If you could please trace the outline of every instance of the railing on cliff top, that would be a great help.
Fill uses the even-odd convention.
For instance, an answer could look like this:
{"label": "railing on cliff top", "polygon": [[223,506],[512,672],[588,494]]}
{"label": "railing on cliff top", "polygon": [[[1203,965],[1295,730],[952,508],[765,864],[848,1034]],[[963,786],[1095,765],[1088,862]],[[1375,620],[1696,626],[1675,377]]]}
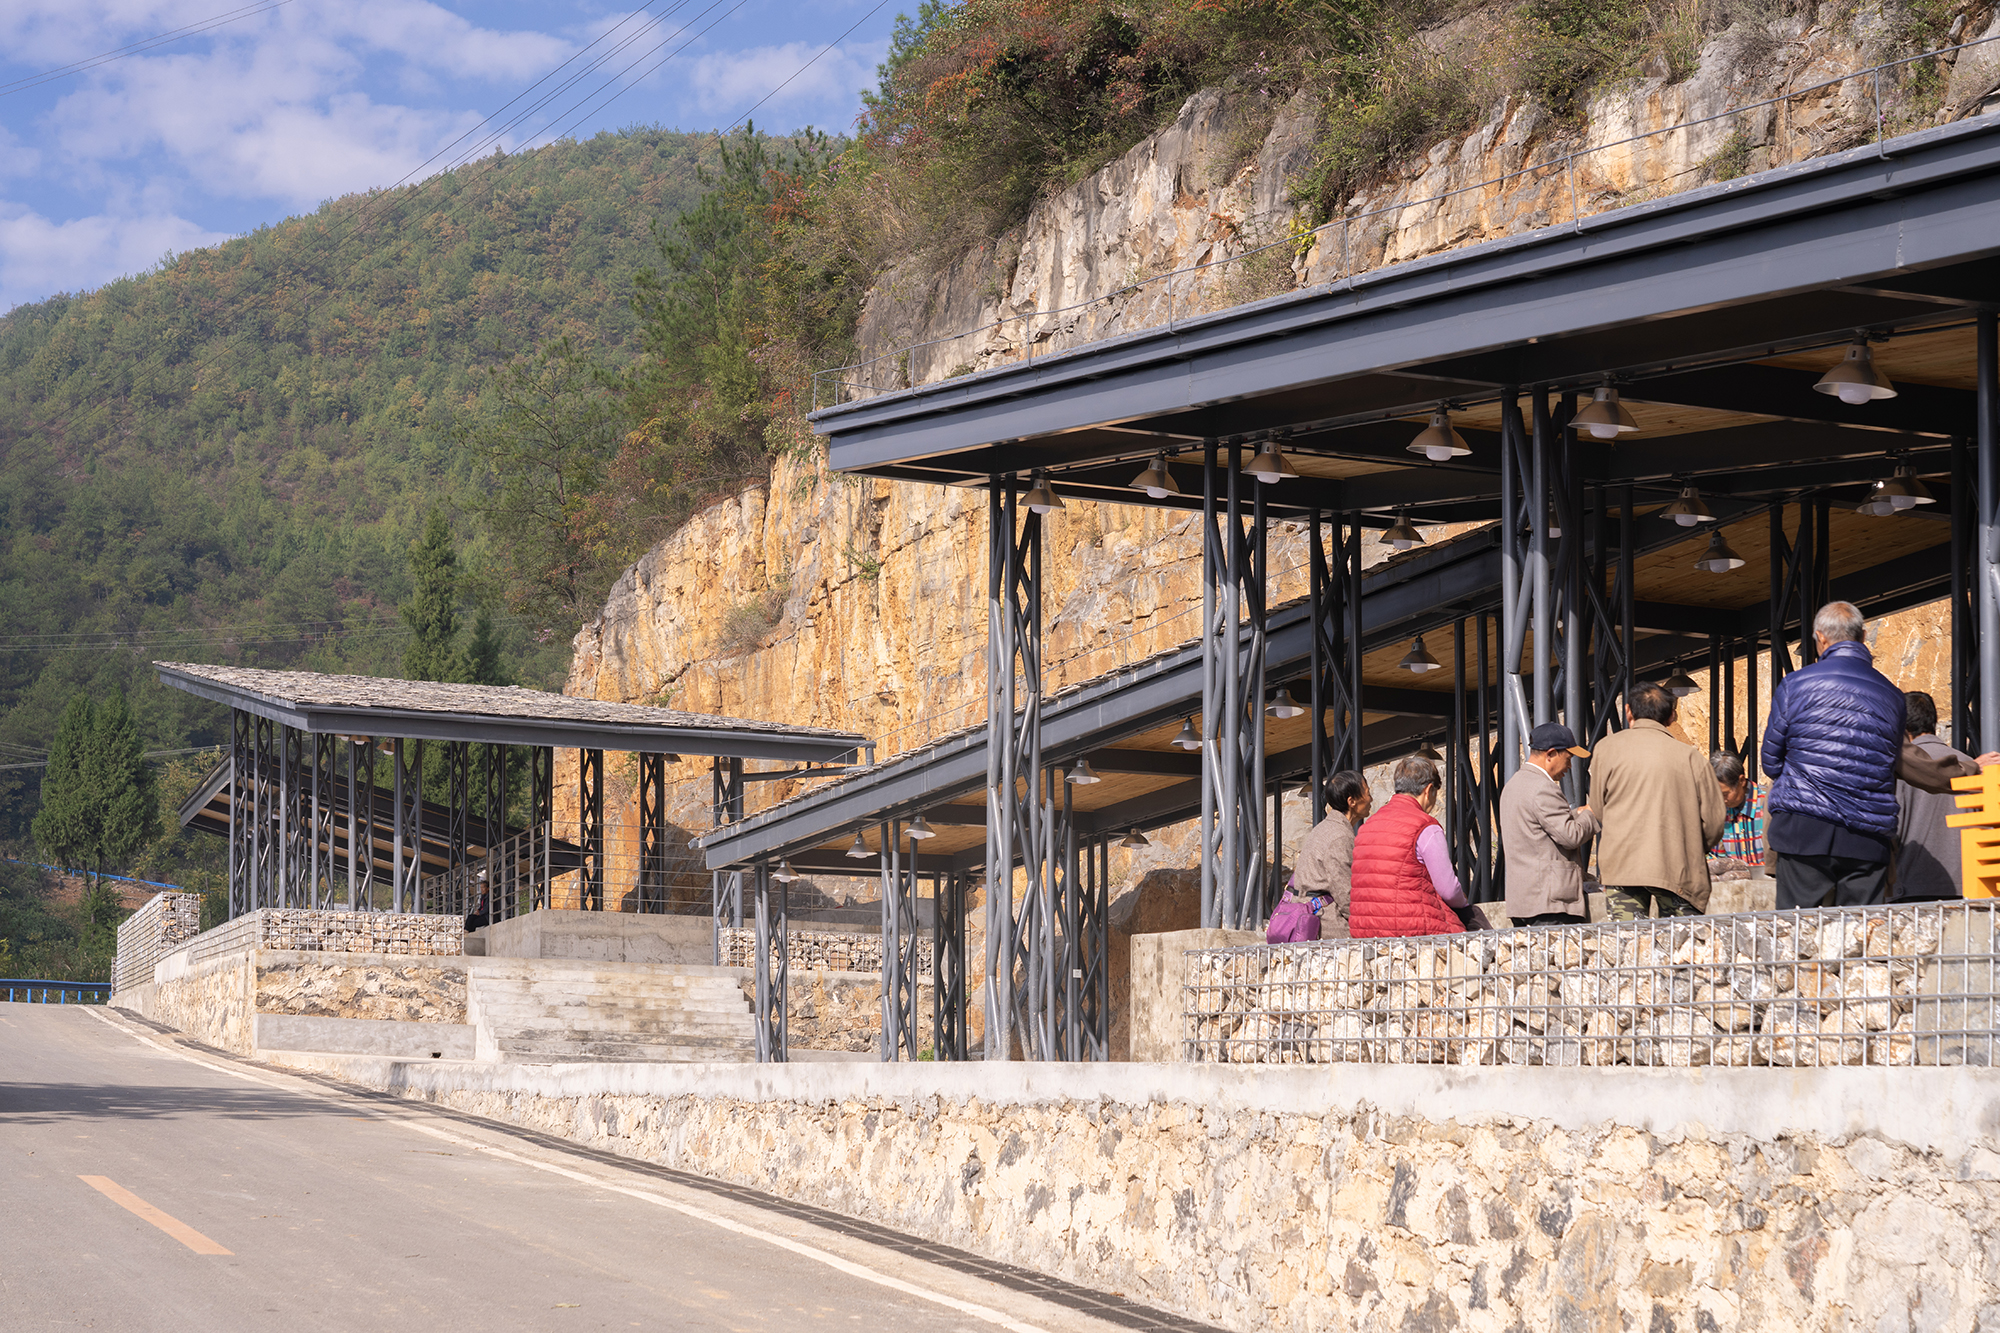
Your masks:
{"label": "railing on cliff top", "polygon": [[[1210,313],[1291,290],[1335,290],[1363,273],[1428,256],[1416,255],[1357,268],[1353,240],[1357,228],[1374,219],[1440,204],[1457,196],[1492,189],[1523,178],[1557,183],[1557,203],[1566,192],[1569,213],[1521,231],[1536,232],[1563,226],[1578,227],[1584,217],[1675,193],[1708,180],[1736,179],[1714,174],[1728,155],[1740,150],[1742,157],[1767,146],[1774,159],[1784,151],[1785,138],[1772,126],[1764,143],[1722,144],[1693,168],[1676,174],[1701,176],[1703,180],[1670,189],[1671,178],[1620,192],[1611,204],[1583,212],[1590,195],[1578,193],[1578,160],[1669,135],[1679,134],[1774,107],[1782,110],[1803,98],[1865,78],[1871,83],[1865,104],[1872,100],[1873,144],[1884,148],[1890,139],[1883,96],[1883,75],[1921,62],[1941,60],[2000,39],[1997,34],[1861,68],[1783,94],[1579,150],[1498,176],[1422,198],[1401,201],[1332,221],[1232,255],[1136,280],[1105,294],[1063,306],[1003,316],[962,332],[905,345],[864,361],[819,371],[813,379],[813,410],[914,387],[911,360],[918,352],[1022,325],[1021,339],[1004,350],[1014,352],[1000,364],[1034,361],[1035,323],[1069,315],[1071,328],[1088,310],[1124,303],[1119,313],[1129,315],[1139,293],[1161,283],[1165,297],[1165,319],[1128,318],[1121,321],[1119,332],[1174,325],[1179,319]],[[1296,286],[1267,282],[1274,289],[1225,291],[1223,301],[1204,300],[1198,279],[1212,271],[1290,250],[1293,262],[1306,257],[1336,228],[1340,235],[1340,255],[1335,273],[1324,283]],[[888,386],[859,381],[883,363],[893,363],[897,372]],[[1504,226],[1429,253],[1440,253],[1508,233]],[[1803,153],[1763,169],[1768,171],[1820,154]],[[1870,141],[1866,136],[1846,147],[1857,147]],[[1151,299],[1154,314],[1160,304],[1157,294]]]}

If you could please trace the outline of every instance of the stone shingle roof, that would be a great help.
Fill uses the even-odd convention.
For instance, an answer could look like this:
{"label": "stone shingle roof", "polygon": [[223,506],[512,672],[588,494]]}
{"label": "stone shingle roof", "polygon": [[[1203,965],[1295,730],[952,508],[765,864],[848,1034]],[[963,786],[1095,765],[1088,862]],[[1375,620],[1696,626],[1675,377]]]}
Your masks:
{"label": "stone shingle roof", "polygon": [[[275,708],[292,714],[371,712],[474,723],[489,720],[553,727],[708,736],[729,732],[749,738],[856,746],[865,739],[855,733],[573,697],[518,687],[460,684],[167,662],[154,663],[165,683],[260,712]],[[689,751],[730,753],[691,746]]]}

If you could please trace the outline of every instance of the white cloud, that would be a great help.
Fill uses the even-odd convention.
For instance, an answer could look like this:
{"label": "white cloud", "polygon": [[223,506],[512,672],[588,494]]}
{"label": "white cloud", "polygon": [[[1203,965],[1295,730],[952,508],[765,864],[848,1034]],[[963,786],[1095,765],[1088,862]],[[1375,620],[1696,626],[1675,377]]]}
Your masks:
{"label": "white cloud", "polygon": [[17,204],[0,202],[0,313],[55,293],[96,287],[117,276],[149,269],[169,251],[182,251],[218,243],[229,238],[179,216],[158,214],[130,217],[99,215],[57,222]]}
{"label": "white cloud", "polygon": [[887,40],[833,48],[808,67],[821,45],[798,42],[704,55],[693,64],[689,79],[697,108],[718,120],[718,126],[733,121],[770,96],[752,117],[761,122],[779,121],[788,129],[812,120],[828,131],[845,131],[859,106],[859,91],[874,84],[876,67],[887,53]]}

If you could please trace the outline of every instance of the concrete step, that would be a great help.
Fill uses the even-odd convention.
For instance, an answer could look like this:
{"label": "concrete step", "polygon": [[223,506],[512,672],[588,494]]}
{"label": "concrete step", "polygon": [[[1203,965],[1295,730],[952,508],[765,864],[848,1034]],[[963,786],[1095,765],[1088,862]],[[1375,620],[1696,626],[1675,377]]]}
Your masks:
{"label": "concrete step", "polygon": [[482,998],[473,1001],[472,1008],[483,1014],[498,1016],[534,1014],[574,1014],[617,1020],[672,1016],[680,1014],[725,1014],[750,1012],[750,1006],[739,998],[736,1002],[706,1001],[682,1003],[609,1003],[598,1001],[582,1001],[534,1003],[515,1000],[493,1000]]}
{"label": "concrete step", "polygon": [[492,988],[473,988],[469,997],[475,1002],[503,1005],[541,1005],[592,1004],[614,1007],[649,1006],[684,1007],[749,1003],[738,989],[672,992],[570,989],[527,992]]}
{"label": "concrete step", "polygon": [[485,1027],[498,1039],[504,1040],[519,1034],[539,1032],[572,1034],[581,1038],[609,1040],[648,1040],[685,1034],[698,1035],[728,1034],[754,1030],[754,1020],[749,1014],[709,1016],[701,1019],[686,1019],[663,1023],[627,1025],[606,1025],[575,1022],[559,1016],[537,1016],[502,1022],[489,1022]]}
{"label": "concrete step", "polygon": [[666,1037],[648,1042],[612,1042],[517,1038],[500,1044],[498,1054],[502,1061],[521,1063],[590,1062],[668,1062],[747,1061],[754,1058],[755,1044],[752,1037],[735,1040],[703,1040]]}

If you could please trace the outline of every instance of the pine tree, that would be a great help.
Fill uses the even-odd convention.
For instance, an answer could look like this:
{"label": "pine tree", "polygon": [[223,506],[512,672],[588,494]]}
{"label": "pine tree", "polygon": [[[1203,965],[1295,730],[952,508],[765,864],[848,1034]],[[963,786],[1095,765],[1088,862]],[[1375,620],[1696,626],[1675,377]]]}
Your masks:
{"label": "pine tree", "polygon": [[103,816],[97,851],[100,861],[119,866],[126,865],[139,849],[157,833],[160,819],[152,771],[145,761],[142,741],[125,693],[120,688],[106,704],[96,710],[91,751],[93,788]]}
{"label": "pine tree", "polygon": [[488,685],[508,685],[501,663],[501,647],[490,609],[482,606],[476,615],[470,640],[464,652],[462,667],[457,678],[469,683]]}
{"label": "pine tree", "polygon": [[61,717],[42,779],[40,809],[32,822],[32,833],[39,850],[59,863],[84,866],[94,859],[103,834],[103,811],[93,790],[93,755],[96,727],[96,708],[87,694],[73,694]]}
{"label": "pine tree", "polygon": [[411,596],[398,607],[402,617],[414,634],[404,653],[404,677],[414,680],[445,681],[458,677],[462,665],[454,652],[458,629],[457,604],[460,575],[451,528],[441,508],[433,508],[428,515],[422,537],[409,548],[409,567],[413,585]]}

